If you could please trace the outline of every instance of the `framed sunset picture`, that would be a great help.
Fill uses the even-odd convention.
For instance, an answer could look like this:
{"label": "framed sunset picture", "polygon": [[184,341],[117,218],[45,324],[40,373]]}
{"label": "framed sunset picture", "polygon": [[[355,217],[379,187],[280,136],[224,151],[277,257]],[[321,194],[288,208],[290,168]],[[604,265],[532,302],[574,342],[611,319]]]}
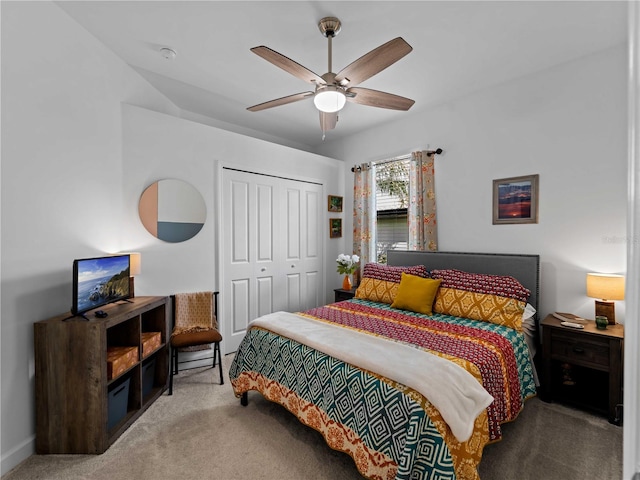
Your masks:
{"label": "framed sunset picture", "polygon": [[493,224],[515,224],[538,223],[538,195],[539,175],[530,175],[493,180]]}

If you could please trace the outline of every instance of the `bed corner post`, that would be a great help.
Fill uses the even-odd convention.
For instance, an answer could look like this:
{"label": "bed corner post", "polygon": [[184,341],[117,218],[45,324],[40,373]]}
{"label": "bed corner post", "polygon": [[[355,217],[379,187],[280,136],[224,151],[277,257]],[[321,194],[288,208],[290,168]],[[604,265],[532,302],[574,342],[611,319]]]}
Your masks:
{"label": "bed corner post", "polygon": [[248,404],[248,392],[244,392],[241,397],[240,401],[241,405],[246,407]]}

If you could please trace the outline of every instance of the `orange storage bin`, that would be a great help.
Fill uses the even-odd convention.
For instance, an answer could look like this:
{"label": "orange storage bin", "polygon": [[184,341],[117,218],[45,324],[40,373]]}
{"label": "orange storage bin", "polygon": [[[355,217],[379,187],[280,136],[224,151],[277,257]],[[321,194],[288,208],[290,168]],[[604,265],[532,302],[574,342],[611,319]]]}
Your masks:
{"label": "orange storage bin", "polygon": [[143,358],[147,357],[150,354],[160,347],[161,343],[161,332],[144,332],[141,334],[142,340],[142,346]]}
{"label": "orange storage bin", "polygon": [[107,372],[109,380],[118,376],[129,368],[137,363],[139,350],[138,347],[132,346],[109,346],[107,349]]}

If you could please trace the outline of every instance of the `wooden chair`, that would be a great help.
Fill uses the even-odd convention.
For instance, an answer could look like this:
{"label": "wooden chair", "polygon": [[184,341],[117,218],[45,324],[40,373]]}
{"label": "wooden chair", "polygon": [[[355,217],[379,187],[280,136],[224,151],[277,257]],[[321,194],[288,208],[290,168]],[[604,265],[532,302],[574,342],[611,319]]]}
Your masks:
{"label": "wooden chair", "polygon": [[212,369],[219,363],[220,384],[224,384],[220,347],[221,335],[218,330],[217,313],[217,299],[219,292],[197,292],[195,293],[184,293],[172,295],[173,315],[173,323],[170,344],[171,358],[170,372],[169,395],[172,395],[173,387],[173,376],[178,374],[179,356],[179,350],[189,347],[195,347],[213,344],[213,356],[180,362],[185,363],[213,358]]}

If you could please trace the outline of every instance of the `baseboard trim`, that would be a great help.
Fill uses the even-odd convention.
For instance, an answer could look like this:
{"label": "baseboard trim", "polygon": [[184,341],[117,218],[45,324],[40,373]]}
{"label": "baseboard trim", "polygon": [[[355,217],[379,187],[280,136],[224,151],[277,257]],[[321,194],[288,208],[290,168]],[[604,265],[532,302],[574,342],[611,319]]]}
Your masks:
{"label": "baseboard trim", "polygon": [[4,476],[8,472],[16,467],[25,460],[35,453],[35,435],[33,435],[0,457],[0,475]]}

